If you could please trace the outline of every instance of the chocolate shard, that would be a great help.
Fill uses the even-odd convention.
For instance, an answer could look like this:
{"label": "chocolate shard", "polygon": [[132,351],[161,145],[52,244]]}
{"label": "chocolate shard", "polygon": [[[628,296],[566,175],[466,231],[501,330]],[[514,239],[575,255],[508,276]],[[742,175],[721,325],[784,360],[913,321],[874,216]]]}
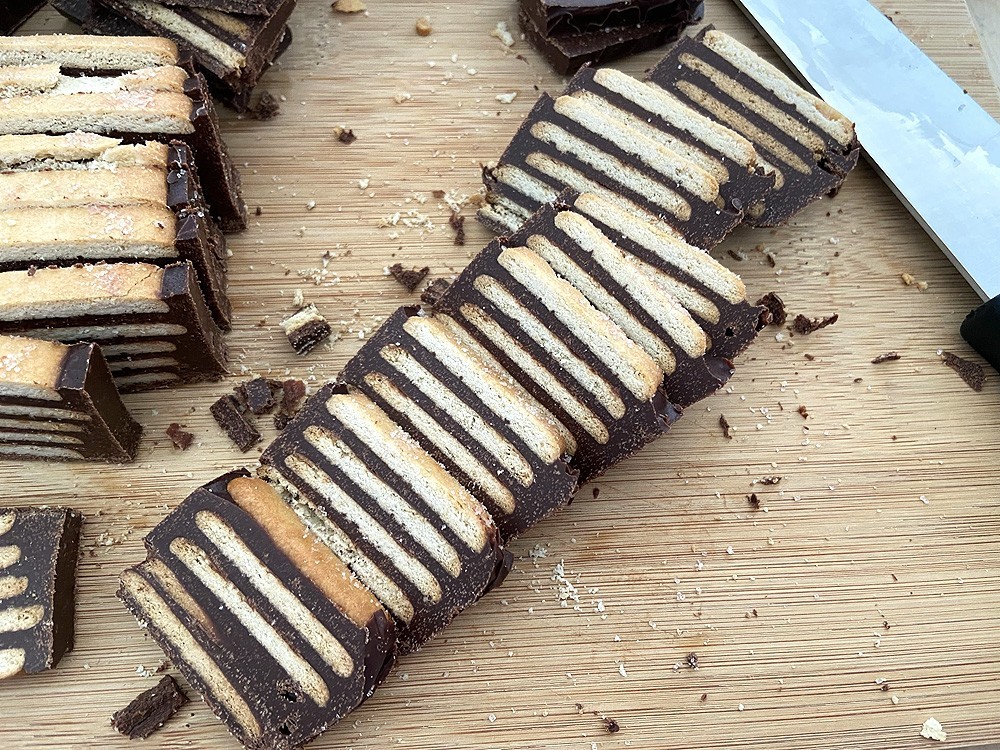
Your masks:
{"label": "chocolate shard", "polygon": [[262,436],[254,424],[247,419],[244,409],[236,397],[230,394],[226,394],[213,403],[210,409],[212,415],[215,420],[237,447],[244,453],[262,440]]}
{"label": "chocolate shard", "polygon": [[83,340],[100,342],[116,385],[122,392],[144,390],[173,384],[219,378],[225,374],[227,352],[221,330],[214,322],[199,290],[192,266],[185,262],[162,267],[139,263],[118,263],[0,272],[0,334],[25,336],[72,343]]}
{"label": "chocolate shard", "polygon": [[604,30],[619,27],[658,23],[677,23],[679,18],[687,18],[694,22],[702,17],[704,3],[700,0],[522,0],[521,9],[534,23],[536,27],[546,37]]}
{"label": "chocolate shard", "polygon": [[703,3],[695,16],[683,11],[667,22],[613,27],[576,33],[564,33],[548,36],[538,27],[533,19],[523,10],[518,13],[519,25],[530,43],[539,50],[556,72],[562,75],[570,75],[586,64],[601,65],[626,56],[643,52],[662,46],[677,39],[686,28],[703,16]]}
{"label": "chocolate shard", "polygon": [[502,239],[501,244],[510,247],[528,247],[546,261],[553,271],[572,285],[598,310],[604,313],[658,364],[664,375],[664,389],[672,403],[684,408],[712,394],[726,382],[733,372],[730,361],[707,355],[710,340],[691,314],[655,280],[635,257],[618,247],[584,216],[573,211],[568,202],[544,205],[514,234]]}
{"label": "chocolate shard", "polygon": [[493,241],[476,257],[439,301],[435,309],[452,317],[487,349],[518,382],[562,423],[578,444],[571,465],[579,471],[581,484],[597,476],[663,433],[680,414],[659,388],[664,375],[655,361],[569,283],[558,278],[543,258],[527,247],[505,247],[501,241]]}
{"label": "chocolate shard", "polygon": [[318,311],[315,305],[310,303],[304,306],[294,314],[282,321],[281,326],[293,349],[300,355],[308,354],[316,346],[330,337],[332,329],[327,321]]}
{"label": "chocolate shard", "polygon": [[666,90],[685,103],[738,132],[753,143],[762,165],[774,169],[776,181],[774,190],[766,196],[762,205],[748,207],[751,222],[758,226],[779,226],[815,199],[836,191],[857,162],[860,150],[853,123],[831,107],[790,80],[780,71],[731,37],[709,27],[695,38],[685,37],[677,43],[648,75],[650,82]]}
{"label": "chocolate shard", "polygon": [[239,385],[235,390],[236,397],[240,404],[255,415],[261,415],[269,413],[277,406],[277,394],[281,389],[281,383],[261,377],[257,377]]}
{"label": "chocolate shard", "polygon": [[117,463],[134,461],[142,432],[140,425],[134,421],[121,400],[107,365],[97,345],[83,343],[69,346],[49,341],[6,336],[0,336],[0,457],[23,459],[96,460]]}
{"label": "chocolate shard", "polygon": [[[716,122],[671,96],[657,86],[648,84],[611,68],[595,69],[588,67],[581,70],[568,84],[566,93],[584,100],[626,122],[632,128],[654,141],[686,158],[711,174],[720,185],[720,194],[730,210],[739,211],[762,205],[763,198],[775,185],[775,174],[761,165],[752,143],[733,130]],[[751,221],[750,215],[745,213],[744,220]]]}
{"label": "chocolate shard", "polygon": [[493,357],[449,317],[422,315],[418,308],[402,307],[389,317],[363,348],[348,363],[338,378],[364,392],[488,509],[505,543],[569,502],[576,487],[576,474],[567,468],[572,436],[564,432],[553,416],[507,374]]}
{"label": "chocolate shard", "polygon": [[560,200],[585,217],[621,250],[639,261],[644,271],[688,310],[709,337],[711,356],[731,361],[750,344],[764,325],[763,308],[750,304],[746,297],[746,288],[741,279],[706,253],[653,224],[641,221],[612,202],[590,193],[576,195],[567,191]]}
{"label": "chocolate shard", "polygon": [[75,584],[80,532],[83,521],[82,515],[72,510],[60,508],[0,508],[0,593],[0,680],[22,673],[33,674],[55,667],[64,654],[72,649],[74,644]]}
{"label": "chocolate shard", "polygon": [[171,676],[165,674],[156,685],[141,693],[124,708],[112,715],[111,724],[115,730],[131,739],[145,739],[149,737],[189,701]]}
{"label": "chocolate shard", "polygon": [[261,457],[263,475],[294,496],[297,512],[311,520],[317,533],[402,624],[399,641],[401,653],[412,652],[448,623],[460,611],[479,599],[510,564],[499,543],[497,530],[485,508],[373,402],[354,388],[331,384],[318,391]]}
{"label": "chocolate shard", "polygon": [[[341,569],[314,553],[325,549],[291,513],[274,520],[267,511],[288,506],[265,495],[274,491],[259,481],[230,474],[193,493],[146,538],[147,560],[121,574],[120,598],[234,735],[248,748],[296,748],[311,740],[357,706],[370,694],[370,670],[383,673],[392,652],[391,623],[375,602]],[[366,612],[363,625],[356,621],[357,614]],[[353,601],[351,615],[343,603]]]}
{"label": "chocolate shard", "polygon": [[189,146],[181,142],[122,145],[120,140],[91,134],[52,135],[11,135],[0,137],[0,160],[4,168],[0,180],[0,271],[24,269],[30,266],[67,265],[79,262],[117,262],[140,261],[166,265],[182,260],[190,261],[196,270],[203,293],[217,323],[224,328],[230,327],[231,307],[227,293],[225,240],[208,212]]}
{"label": "chocolate shard", "polygon": [[[487,225],[500,232],[513,230],[544,203],[554,200],[564,188],[599,193],[640,219],[653,223],[699,247],[712,248],[742,220],[742,213],[724,208],[717,180],[702,168],[631,127],[628,122],[577,97],[565,95],[555,99],[543,94],[515,135],[496,166],[483,172],[491,213],[480,211]],[[498,227],[487,219],[496,215],[512,217]]]}
{"label": "chocolate shard", "polygon": [[429,267],[425,266],[419,269],[406,269],[398,262],[389,267],[389,274],[410,293],[412,294],[429,273],[430,271]]}
{"label": "chocolate shard", "polygon": [[8,0],[0,11],[0,34],[5,35],[11,34],[16,30],[36,12],[45,5],[45,0]]}

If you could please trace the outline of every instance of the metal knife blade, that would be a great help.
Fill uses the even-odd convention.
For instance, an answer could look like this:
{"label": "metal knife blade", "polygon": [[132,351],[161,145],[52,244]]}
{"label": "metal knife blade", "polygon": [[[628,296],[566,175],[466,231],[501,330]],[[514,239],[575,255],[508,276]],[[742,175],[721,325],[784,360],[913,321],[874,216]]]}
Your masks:
{"label": "metal knife blade", "polygon": [[856,123],[859,140],[873,166],[983,299],[997,298],[970,317],[967,327],[989,325],[991,329],[972,331],[977,342],[965,335],[1000,370],[1000,204],[1000,125],[902,33],[882,12],[864,0],[735,0],[799,77],[821,97]]}

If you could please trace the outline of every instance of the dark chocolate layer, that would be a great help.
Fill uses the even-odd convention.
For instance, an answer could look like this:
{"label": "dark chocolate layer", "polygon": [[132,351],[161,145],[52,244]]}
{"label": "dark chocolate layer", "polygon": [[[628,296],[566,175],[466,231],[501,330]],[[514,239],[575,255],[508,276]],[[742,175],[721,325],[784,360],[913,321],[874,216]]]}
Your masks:
{"label": "dark chocolate layer", "polygon": [[677,23],[681,18],[688,17],[692,23],[703,16],[704,4],[701,0],[522,0],[520,6],[523,12],[530,17],[539,31],[547,37],[565,34],[576,34],[611,29],[616,27],[633,26],[655,23]]}

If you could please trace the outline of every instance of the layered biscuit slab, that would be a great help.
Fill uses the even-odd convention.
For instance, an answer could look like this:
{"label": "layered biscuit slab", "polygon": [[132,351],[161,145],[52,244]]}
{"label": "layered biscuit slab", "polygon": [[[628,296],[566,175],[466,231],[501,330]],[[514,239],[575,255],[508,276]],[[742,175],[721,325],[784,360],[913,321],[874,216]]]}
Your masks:
{"label": "layered biscuit slab", "polygon": [[121,401],[110,371],[98,347],[94,344],[83,343],[70,346],[50,341],[0,335],[0,457],[15,459],[95,460],[122,463],[134,460],[142,432]]}
{"label": "layered biscuit slab", "polygon": [[99,343],[119,389],[124,392],[163,387],[171,384],[220,378],[226,371],[226,350],[221,329],[215,324],[200,292],[191,264],[179,263],[163,268],[147,264],[98,264],[0,273],[0,333],[71,343],[86,341]]}
{"label": "layered biscuit slab", "polygon": [[680,415],[660,388],[663,374],[658,364],[603,313],[593,307],[577,289],[557,275],[541,256],[526,247],[506,247],[496,240],[484,249],[440,298],[434,309],[451,317],[483,345],[517,381],[567,428],[577,442],[572,464],[580,473],[581,483],[599,475],[664,432]]}
{"label": "layered biscuit slab", "polygon": [[[544,203],[554,200],[563,189],[594,192],[616,202],[638,219],[656,224],[698,246],[710,249],[742,221],[742,212],[725,208],[717,179],[696,164],[659,143],[603,107],[597,107],[585,99],[564,95],[555,99],[543,94],[515,135],[496,166],[483,171],[488,203],[496,213],[525,220]],[[479,216],[489,227],[501,233],[516,228],[516,218],[499,225],[491,223],[492,214],[482,211]]]}
{"label": "layered biscuit slab", "polygon": [[493,356],[447,315],[422,315],[418,309],[402,307],[389,317],[342,371],[338,379],[363,391],[487,508],[505,542],[569,502],[576,487],[576,474],[568,468],[568,458],[575,446],[569,433],[564,434],[554,417],[505,372]]}
{"label": "layered biscuit slab", "polygon": [[28,135],[0,136],[0,271],[83,262],[145,261],[164,265],[182,260],[190,261],[196,270],[205,297],[219,326],[230,327],[231,307],[226,289],[226,243],[207,208],[189,146],[181,142],[122,145],[119,141],[92,134],[78,133],[60,136]]}
{"label": "layered biscuit slab", "polygon": [[671,402],[684,408],[714,393],[733,373],[731,361],[708,355],[709,339],[698,323],[682,305],[648,274],[635,257],[619,248],[584,216],[571,210],[568,204],[558,203],[545,205],[514,234],[501,240],[502,244],[512,247],[527,247],[544,259],[557,274],[572,285],[598,310],[604,313],[655,361],[664,373],[664,389]]}
{"label": "layered biscuit slab", "polygon": [[[239,741],[249,748],[295,748],[310,741],[366,699],[392,659],[391,623],[373,602],[366,604],[353,581],[340,578],[337,568],[323,568],[324,560],[313,553],[323,547],[311,541],[303,525],[261,524],[271,506],[258,480],[230,475],[194,492],[146,537],[148,560],[122,574],[119,596]],[[361,625],[344,610],[343,601],[352,601],[354,617],[365,611],[372,616]]]}
{"label": "layered biscuit slab", "polygon": [[686,37],[678,42],[648,75],[649,82],[669,92],[683,102],[739,133],[753,143],[761,165],[774,171],[776,184],[755,218],[755,223],[761,226],[781,225],[811,202],[838,189],[851,169],[856,165],[860,150],[853,123],[826,103],[801,88],[780,71],[733,38],[717,30],[707,29],[695,38]]}
{"label": "layered biscuit slab", "polygon": [[413,651],[444,626],[460,611],[477,600],[509,570],[511,558],[499,545],[497,529],[483,505],[365,395],[349,387],[329,384],[311,397],[300,413],[262,455],[263,476],[294,496],[294,509],[402,624],[399,641],[401,652]]}
{"label": "layered biscuit slab", "polygon": [[75,585],[80,533],[83,517],[75,511],[59,508],[0,508],[0,680],[23,674],[32,674],[53,668],[74,645]]}

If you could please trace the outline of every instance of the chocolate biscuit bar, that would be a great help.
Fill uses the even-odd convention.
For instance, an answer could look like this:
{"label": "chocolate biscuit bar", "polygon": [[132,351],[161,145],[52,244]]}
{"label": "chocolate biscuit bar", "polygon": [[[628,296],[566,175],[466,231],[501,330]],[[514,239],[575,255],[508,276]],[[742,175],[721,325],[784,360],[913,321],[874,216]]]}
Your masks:
{"label": "chocolate biscuit bar", "polygon": [[6,0],[0,8],[0,34],[5,35],[11,34],[36,12],[45,5],[45,0]]}
{"label": "chocolate biscuit bar", "polygon": [[[258,505],[246,497],[274,491],[255,487],[261,481],[230,475],[194,492],[146,537],[147,560],[121,574],[121,599],[239,741],[249,748],[296,748],[308,742],[360,704],[371,692],[371,673],[383,674],[391,655],[391,625],[385,615],[336,565],[330,566],[323,548],[293,516],[271,524],[266,510],[283,506],[281,501]],[[360,626],[356,620],[360,611],[369,617]],[[250,504],[257,515],[246,512],[241,505]]]}
{"label": "chocolate biscuit bar", "polygon": [[576,486],[576,474],[568,469],[568,458],[576,443],[544,408],[505,372],[491,355],[449,317],[421,315],[418,308],[402,307],[389,317],[363,348],[348,362],[338,379],[363,391],[471,492],[489,510],[505,543],[570,501]]}
{"label": "chocolate biscuit bar", "polygon": [[23,459],[95,460],[122,463],[134,461],[142,430],[127,411],[116,390],[111,373],[97,345],[83,343],[70,346],[45,340],[0,336],[0,457]]}
{"label": "chocolate biscuit bar", "polygon": [[402,624],[399,642],[402,654],[416,649],[445,625],[460,611],[480,598],[509,567],[510,559],[499,546],[497,530],[485,508],[373,402],[355,389],[331,383],[315,394],[262,456],[263,476],[294,496],[294,508]]}
{"label": "chocolate biscuit bar", "polygon": [[529,248],[506,247],[496,240],[479,253],[438,302],[435,310],[448,314],[479,341],[527,391],[546,407],[574,436],[577,446],[571,465],[579,471],[581,484],[599,475],[666,431],[680,414],[659,388],[664,375],[655,361],[569,283],[558,278],[546,262]]}
{"label": "chocolate biscuit bar", "polygon": [[540,51],[555,71],[562,75],[571,75],[584,65],[601,65],[629,55],[641,53],[667,44],[677,39],[686,28],[703,17],[703,3],[694,16],[684,12],[675,15],[671,21],[622,26],[574,33],[569,32],[548,36],[538,27],[533,19],[523,10],[518,13],[519,25],[529,42]]}
{"label": "chocolate biscuit bar", "polygon": [[226,351],[221,330],[215,324],[201,294],[191,264],[182,262],[163,268],[147,264],[98,264],[0,273],[0,333],[73,343],[81,340],[99,342],[120,391],[137,391],[180,383],[220,378],[226,371]]}
{"label": "chocolate biscuit bar", "polygon": [[712,120],[666,93],[663,89],[647,84],[611,68],[594,69],[589,67],[581,70],[568,84],[566,93],[586,101],[628,124],[633,129],[700,166],[715,178],[728,207],[734,211],[745,210],[744,220],[752,222],[753,214],[763,211],[763,197],[774,187],[775,175],[759,165],[757,154],[752,143],[734,131]]}
{"label": "chocolate biscuit bar", "polygon": [[0,135],[0,217],[6,223],[0,230],[0,271],[85,261],[144,261],[164,265],[187,259],[195,267],[205,297],[219,326],[229,329],[232,309],[226,291],[226,241],[208,212],[189,147],[177,140],[167,145],[156,142],[127,146],[118,140],[92,134],[80,133],[60,136]]}
{"label": "chocolate biscuit bar", "polygon": [[82,515],[73,510],[58,508],[0,508],[0,680],[23,673],[32,674],[53,668],[74,645],[75,583]]}
{"label": "chocolate biscuit bar", "polygon": [[699,0],[521,0],[520,7],[544,36],[549,37],[565,34],[575,34],[626,26],[636,26],[653,23],[675,23],[678,16],[688,16],[692,22],[702,17],[704,3]]}
{"label": "chocolate biscuit bar", "polygon": [[831,107],[793,82],[779,70],[731,37],[715,29],[707,29],[695,38],[684,37],[649,73],[650,82],[668,91],[685,103],[738,132],[753,143],[762,165],[775,171],[776,183],[755,220],[758,226],[780,225],[817,198],[836,191],[857,162],[860,150],[853,123]]}
{"label": "chocolate biscuit bar", "polygon": [[[698,246],[710,249],[729,233],[742,219],[741,212],[724,208],[717,180],[701,167],[651,139],[618,118],[577,97],[563,95],[555,100],[544,93],[515,135],[496,167],[484,170],[484,182],[487,187],[487,202],[526,219],[542,204],[552,200],[565,188],[598,193],[616,202],[638,218],[659,225]],[[502,233],[510,226],[490,227]]]}
{"label": "chocolate biscuit bar", "polygon": [[327,321],[318,311],[315,305],[311,303],[304,306],[295,313],[281,322],[281,326],[289,342],[296,353],[302,355],[307,354],[319,344],[329,338],[332,332],[332,328]]}
{"label": "chocolate biscuit bar", "polygon": [[732,363],[724,359],[707,355],[709,339],[690,313],[651,276],[635,258],[618,247],[584,216],[571,210],[567,203],[545,205],[514,234],[500,240],[503,245],[511,247],[528,247],[546,261],[555,272],[581,292],[594,307],[604,313],[657,362],[664,374],[664,389],[671,402],[684,408],[712,394],[726,382],[733,372]]}

